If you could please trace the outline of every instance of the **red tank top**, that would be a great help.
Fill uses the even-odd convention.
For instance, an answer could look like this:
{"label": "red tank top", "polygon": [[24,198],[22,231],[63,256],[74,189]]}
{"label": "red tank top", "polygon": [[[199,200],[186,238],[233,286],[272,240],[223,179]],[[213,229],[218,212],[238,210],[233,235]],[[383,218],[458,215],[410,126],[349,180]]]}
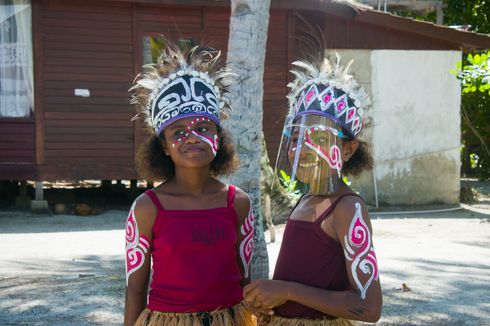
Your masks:
{"label": "red tank top", "polygon": [[158,214],[153,227],[152,260],[153,275],[150,287],[148,307],[150,310],[166,312],[205,312],[225,308],[229,308],[239,303],[243,299],[240,283],[242,276],[237,264],[236,253],[237,236],[236,231],[237,216],[234,206],[235,187],[230,184],[227,199],[227,207],[197,210],[165,210],[154,192],[149,189],[146,193],[158,209]]}
{"label": "red tank top", "polygon": [[[321,216],[313,222],[288,219],[284,233],[281,247],[275,269],[273,279],[295,282],[327,290],[341,291],[349,289],[349,285],[343,250],[339,242],[327,235],[321,227],[321,223],[328,217],[342,198],[356,194],[345,194],[338,197]],[[336,318],[295,302],[289,301],[275,308],[275,314],[288,318],[327,318],[332,319]]]}

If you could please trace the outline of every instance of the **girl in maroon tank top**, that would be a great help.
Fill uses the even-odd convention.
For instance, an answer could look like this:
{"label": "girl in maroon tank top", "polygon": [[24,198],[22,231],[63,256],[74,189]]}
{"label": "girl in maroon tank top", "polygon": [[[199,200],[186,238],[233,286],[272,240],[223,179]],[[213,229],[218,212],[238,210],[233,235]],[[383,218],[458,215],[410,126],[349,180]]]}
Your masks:
{"label": "girl in maroon tank top", "polygon": [[287,117],[276,165],[276,169],[282,176],[281,182],[290,189],[301,190],[305,194],[294,208],[287,222],[273,280],[257,280],[246,286],[244,292],[246,301],[255,308],[261,324],[276,326],[281,325],[323,326],[328,325],[353,325],[352,320],[375,322],[380,318],[382,298],[376,258],[372,241],[372,229],[365,204],[343,181],[342,175],[356,175],[372,166],[372,159],[365,143],[358,139],[365,120],[363,116],[369,102],[366,94],[339,63],[332,63],[322,58],[317,65],[301,62],[292,63],[299,69],[293,73],[297,78],[290,84],[291,92],[288,97],[290,102],[290,111]]}
{"label": "girl in maroon tank top", "polygon": [[230,137],[221,129],[220,118],[229,108],[224,96],[231,74],[219,66],[219,52],[209,48],[195,48],[184,53],[167,41],[166,48],[158,63],[145,69],[132,86],[133,101],[145,116],[150,129],[150,137],[140,148],[136,157],[137,169],[141,178],[154,181],[163,181],[160,185],[137,198],[131,208],[126,225],[126,280],[125,325],[156,325],[203,326],[255,325],[255,319],[242,304],[243,294],[242,287],[250,282],[250,263],[253,247],[253,217],[250,199],[241,189],[220,182],[214,177],[232,172],[238,164]]}

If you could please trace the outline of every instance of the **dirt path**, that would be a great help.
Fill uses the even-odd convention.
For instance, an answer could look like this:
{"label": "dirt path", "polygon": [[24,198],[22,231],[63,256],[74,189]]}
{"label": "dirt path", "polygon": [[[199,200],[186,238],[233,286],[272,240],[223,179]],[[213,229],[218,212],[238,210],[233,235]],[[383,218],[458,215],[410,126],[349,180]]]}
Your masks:
{"label": "dirt path", "polygon": [[[16,212],[0,212],[0,297],[0,325],[121,325],[124,300],[123,229],[126,213],[121,211],[110,211],[98,216],[84,217],[62,215],[46,217],[35,217]],[[403,214],[378,217],[372,215],[376,247],[384,293],[384,310],[379,325],[490,325],[490,203],[484,202],[478,205],[464,206],[468,209],[448,213],[407,215]],[[283,225],[277,227],[278,241],[268,245],[272,268],[277,256]],[[402,283],[406,284],[412,291],[402,292]]]}

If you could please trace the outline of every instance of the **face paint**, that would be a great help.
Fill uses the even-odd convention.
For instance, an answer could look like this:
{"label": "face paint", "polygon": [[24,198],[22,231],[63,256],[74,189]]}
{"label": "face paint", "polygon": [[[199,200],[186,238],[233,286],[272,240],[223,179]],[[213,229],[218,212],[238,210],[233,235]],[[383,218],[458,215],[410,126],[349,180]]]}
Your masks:
{"label": "face paint", "polygon": [[150,247],[150,243],[147,237],[143,235],[140,237],[138,228],[136,220],[134,217],[134,204],[130,211],[126,224],[126,285],[128,285],[129,276],[140,268],[144,263],[145,259],[145,255],[148,251]]}
{"label": "face paint", "polygon": [[214,157],[216,157],[219,143],[219,139],[218,135],[213,135],[212,138],[209,137],[192,129],[193,125],[196,123],[204,121],[209,122],[213,122],[207,118],[196,118],[188,123],[186,126],[186,132],[171,145],[174,147],[179,143],[185,141],[191,134],[195,136],[210,146]]}
{"label": "face paint", "polygon": [[[337,171],[339,177],[340,177],[342,166],[341,153],[340,148],[336,145],[332,145],[328,153],[318,144],[316,144],[314,140],[311,136],[312,133],[319,130],[318,127],[314,127],[307,130],[305,136],[305,145],[314,151],[321,158],[326,161],[329,166]],[[327,128],[329,129],[336,130],[331,128]],[[338,135],[338,130],[336,134]]]}
{"label": "face paint", "polygon": [[[354,217],[349,228],[348,234],[344,236],[344,253],[347,260],[351,261],[351,271],[355,282],[361,292],[361,298],[365,299],[367,291],[372,282],[378,280],[378,272],[377,261],[374,249],[371,243],[371,236],[368,228],[362,217],[360,203],[355,204],[356,209]],[[369,278],[363,285],[359,278],[359,273],[370,274]]]}
{"label": "face paint", "polygon": [[211,139],[201,134],[194,131],[192,131],[193,136],[194,135],[210,146],[213,153],[213,157],[217,155],[218,147],[218,135],[214,135],[213,139]]}
{"label": "face paint", "polygon": [[239,252],[240,250],[240,255],[242,262],[244,270],[244,278],[248,277],[249,274],[250,264],[252,256],[254,244],[253,245],[254,225],[254,221],[253,210],[251,206],[248,215],[246,219],[241,227],[241,233],[244,237],[240,245]]}
{"label": "face paint", "polygon": [[342,143],[341,139],[345,137],[337,122],[326,117],[311,115],[304,115],[297,120],[285,127],[279,148],[275,169],[276,173],[279,178],[278,183],[287,188],[297,192],[315,195],[325,195],[335,193],[342,184]]}

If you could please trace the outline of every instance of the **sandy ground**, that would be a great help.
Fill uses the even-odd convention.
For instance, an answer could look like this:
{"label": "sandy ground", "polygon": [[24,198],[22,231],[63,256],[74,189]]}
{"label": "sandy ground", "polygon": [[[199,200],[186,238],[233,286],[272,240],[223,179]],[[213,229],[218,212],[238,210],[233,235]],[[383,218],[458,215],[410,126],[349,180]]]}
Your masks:
{"label": "sandy ground", "polygon": [[[123,230],[126,212],[120,211],[110,211],[100,215],[87,217],[62,215],[54,216],[34,216],[19,212],[0,212],[0,325],[121,325],[122,319],[124,292],[124,234]],[[371,215],[375,234],[374,242],[378,258],[384,297],[383,315],[378,325],[490,325],[490,201],[475,205],[465,206],[463,210],[433,214],[413,214]],[[272,271],[278,251],[284,224],[276,227],[277,241],[268,245]],[[411,291],[402,291],[402,283],[406,284]]]}

